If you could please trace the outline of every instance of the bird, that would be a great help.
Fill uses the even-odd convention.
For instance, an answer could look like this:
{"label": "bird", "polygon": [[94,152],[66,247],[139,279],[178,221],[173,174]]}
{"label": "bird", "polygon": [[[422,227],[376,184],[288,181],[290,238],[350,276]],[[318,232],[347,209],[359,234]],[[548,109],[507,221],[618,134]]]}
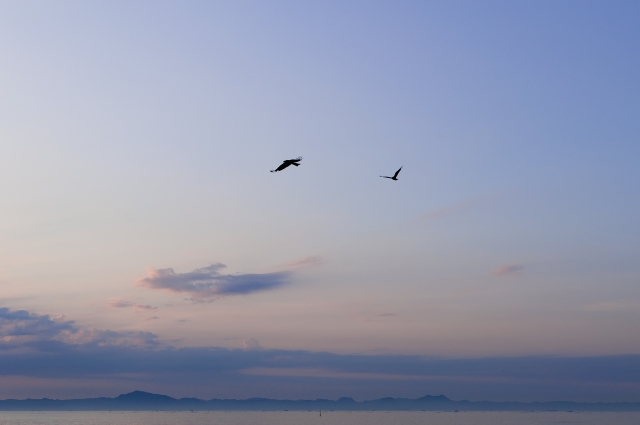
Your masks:
{"label": "bird", "polygon": [[282,164],[274,170],[270,170],[272,173],[275,172],[281,171],[290,166],[290,165],[299,166],[299,161],[301,161],[303,157],[299,157],[294,159],[284,160]]}
{"label": "bird", "polygon": [[395,181],[399,180],[397,178],[397,177],[400,172],[402,168],[402,165],[395,173],[393,176],[394,177],[384,176],[379,176],[381,177],[391,179]]}

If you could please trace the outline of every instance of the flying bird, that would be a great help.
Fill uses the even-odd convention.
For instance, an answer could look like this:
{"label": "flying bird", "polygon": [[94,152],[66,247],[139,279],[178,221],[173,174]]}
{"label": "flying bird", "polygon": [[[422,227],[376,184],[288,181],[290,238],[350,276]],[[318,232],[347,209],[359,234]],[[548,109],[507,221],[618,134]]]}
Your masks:
{"label": "flying bird", "polygon": [[275,172],[281,171],[290,166],[291,165],[297,166],[301,165],[299,163],[302,159],[302,157],[297,157],[299,158],[293,159],[285,160],[281,165],[274,170],[271,170],[272,173]]}
{"label": "flying bird", "polygon": [[379,176],[381,177],[391,179],[395,181],[399,180],[397,178],[397,177],[400,172],[402,168],[401,166],[395,173],[393,176],[394,177],[384,176]]}

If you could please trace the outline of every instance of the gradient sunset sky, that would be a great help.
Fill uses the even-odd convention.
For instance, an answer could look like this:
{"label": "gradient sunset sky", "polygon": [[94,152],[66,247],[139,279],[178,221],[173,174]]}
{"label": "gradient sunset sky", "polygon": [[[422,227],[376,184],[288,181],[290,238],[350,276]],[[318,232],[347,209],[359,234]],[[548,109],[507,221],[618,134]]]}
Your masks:
{"label": "gradient sunset sky", "polygon": [[[137,389],[184,397],[356,398],[411,397],[442,393],[454,399],[640,401],[640,4],[636,1],[367,1],[3,1],[0,9],[0,398],[113,396]],[[284,159],[304,156],[300,166],[270,174]],[[398,181],[380,179],[402,166]]]}

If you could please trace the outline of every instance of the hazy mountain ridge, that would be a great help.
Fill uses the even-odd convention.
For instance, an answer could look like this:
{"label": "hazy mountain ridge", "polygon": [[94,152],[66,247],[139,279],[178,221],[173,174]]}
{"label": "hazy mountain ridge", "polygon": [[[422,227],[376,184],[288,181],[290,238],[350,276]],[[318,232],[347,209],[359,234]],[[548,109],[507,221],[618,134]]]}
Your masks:
{"label": "hazy mountain ridge", "polygon": [[497,402],[483,401],[473,402],[465,400],[455,401],[443,396],[425,396],[417,399],[395,398],[390,397],[359,402],[347,397],[343,397],[337,400],[320,399],[312,400],[278,400],[262,398],[239,399],[221,399],[203,400],[195,398],[186,398],[176,399],[169,396],[138,391],[122,394],[114,398],[96,398],[61,400],[49,399],[32,399],[18,400],[12,399],[0,400],[0,411],[65,410],[89,411],[94,410],[233,410],[237,411],[276,410],[350,410],[369,411],[380,410],[413,411],[419,410],[448,411],[456,410],[465,411],[598,411],[640,411],[640,403],[591,403],[560,401],[523,403],[519,402]]}

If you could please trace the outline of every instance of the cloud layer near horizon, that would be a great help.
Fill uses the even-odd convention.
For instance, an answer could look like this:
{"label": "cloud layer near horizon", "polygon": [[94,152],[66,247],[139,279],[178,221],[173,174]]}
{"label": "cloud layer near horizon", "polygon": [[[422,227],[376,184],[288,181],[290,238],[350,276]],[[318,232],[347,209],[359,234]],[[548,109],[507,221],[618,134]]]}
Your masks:
{"label": "cloud layer near horizon", "polygon": [[232,295],[244,295],[274,289],[289,282],[290,272],[278,272],[258,274],[222,274],[218,271],[225,268],[224,264],[216,263],[206,267],[197,269],[191,272],[183,273],[176,273],[173,268],[159,269],[149,268],[148,276],[137,280],[138,285],[154,289],[165,290],[176,293],[186,293],[195,298],[215,298]]}
{"label": "cloud layer near horizon", "polygon": [[16,350],[23,354],[27,351],[40,352],[63,346],[77,346],[94,347],[111,346],[130,347],[155,346],[159,343],[156,340],[157,336],[149,332],[134,331],[118,332],[107,330],[102,330],[90,327],[80,327],[72,320],[67,320],[63,317],[53,318],[48,315],[41,315],[21,310],[12,311],[4,306],[0,311],[0,351],[7,354]]}
{"label": "cloud layer near horizon", "polygon": [[[230,349],[215,347],[178,347],[158,342],[154,334],[143,332],[117,332],[83,327],[63,318],[53,319],[49,316],[0,308],[0,383],[18,377],[27,384],[31,381],[55,383],[56,388],[51,394],[39,392],[38,384],[22,394],[32,397],[51,396],[73,384],[69,397],[87,397],[87,389],[94,395],[111,396],[137,389],[177,396],[196,396],[202,398],[245,398],[259,396],[275,398],[305,398],[352,396],[360,400],[387,396],[414,397],[441,393],[453,398],[533,401],[537,400],[570,399],[580,401],[630,401],[640,397],[640,355],[576,358],[538,357],[463,359],[442,359],[403,355],[351,355],[289,350],[263,350],[255,337],[245,341],[246,349]],[[0,397],[15,397],[16,390],[0,384]],[[94,393],[104,387],[112,389],[107,393]]]}

